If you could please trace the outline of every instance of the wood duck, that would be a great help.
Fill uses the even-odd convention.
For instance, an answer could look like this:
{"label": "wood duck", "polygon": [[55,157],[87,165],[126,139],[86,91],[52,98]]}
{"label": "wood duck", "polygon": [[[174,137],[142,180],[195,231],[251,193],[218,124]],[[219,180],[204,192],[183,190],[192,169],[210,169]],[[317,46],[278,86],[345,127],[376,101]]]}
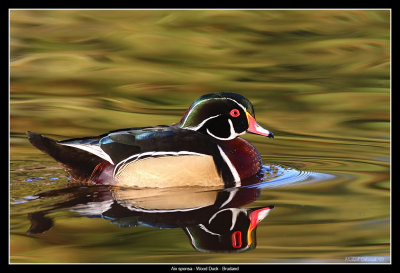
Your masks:
{"label": "wood duck", "polygon": [[151,127],[130,128],[115,130],[99,136],[78,138],[61,141],[57,141],[32,132],[27,132],[29,141],[37,148],[51,156],[63,166],[72,178],[77,181],[95,184],[109,184],[125,186],[148,187],[210,186],[227,187],[240,186],[242,180],[257,174],[262,166],[261,156],[253,145],[238,136],[247,132],[273,138],[273,133],[263,128],[256,122],[253,106],[248,99],[239,94],[228,92],[221,92],[204,95],[194,101],[179,122],[172,125],[163,125]]}

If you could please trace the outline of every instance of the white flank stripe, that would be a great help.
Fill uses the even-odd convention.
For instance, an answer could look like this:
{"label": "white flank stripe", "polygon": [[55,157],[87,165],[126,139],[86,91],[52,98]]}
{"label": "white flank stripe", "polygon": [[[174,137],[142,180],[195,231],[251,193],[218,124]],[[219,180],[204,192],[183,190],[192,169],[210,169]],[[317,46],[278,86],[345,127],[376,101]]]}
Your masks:
{"label": "white flank stripe", "polygon": [[100,146],[94,145],[75,144],[61,143],[62,145],[69,146],[83,150],[84,150],[93,154],[100,157],[101,158],[106,160],[112,164],[114,164],[110,156],[103,151]]}
{"label": "white flank stripe", "polygon": [[226,163],[230,169],[231,172],[234,178],[235,183],[237,187],[241,186],[241,182],[240,177],[236,169],[231,162],[227,156],[223,151],[221,147],[218,144],[218,148],[223,159]]}

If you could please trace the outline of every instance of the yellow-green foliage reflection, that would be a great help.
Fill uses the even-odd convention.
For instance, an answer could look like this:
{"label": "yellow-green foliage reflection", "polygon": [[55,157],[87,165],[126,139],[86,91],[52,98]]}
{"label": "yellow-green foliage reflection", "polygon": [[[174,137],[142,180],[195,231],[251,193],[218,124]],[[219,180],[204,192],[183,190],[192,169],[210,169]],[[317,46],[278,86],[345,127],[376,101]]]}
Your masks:
{"label": "yellow-green foliage reflection", "polygon": [[[24,132],[30,130],[61,139],[101,134],[113,129],[172,123],[179,121],[186,108],[199,96],[209,92],[232,91],[248,97],[254,104],[257,121],[276,135],[272,142],[253,135],[245,135],[261,152],[265,164],[274,163],[304,171],[312,171],[334,174],[336,179],[314,184],[264,190],[254,205],[276,204],[268,220],[258,228],[258,247],[253,251],[240,254],[201,254],[193,251],[181,230],[121,229],[100,219],[85,219],[64,211],[53,213],[58,225],[47,233],[29,237],[24,232],[30,227],[25,212],[34,209],[28,206],[11,206],[10,250],[11,262],[213,262],[343,261],[347,256],[388,255],[390,250],[389,210],[390,176],[390,10],[10,10],[10,198],[21,197],[63,185],[59,180],[56,184],[26,183],[26,177],[64,175],[54,162],[30,146]],[[49,169],[34,169],[45,166]]]}

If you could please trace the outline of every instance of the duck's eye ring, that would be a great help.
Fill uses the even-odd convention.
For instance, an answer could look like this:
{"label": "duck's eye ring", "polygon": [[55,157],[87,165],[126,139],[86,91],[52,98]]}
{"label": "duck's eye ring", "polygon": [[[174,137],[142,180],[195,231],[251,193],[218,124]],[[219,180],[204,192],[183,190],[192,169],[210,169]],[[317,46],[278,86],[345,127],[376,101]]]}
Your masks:
{"label": "duck's eye ring", "polygon": [[230,114],[231,116],[236,118],[237,117],[241,114],[240,113],[238,109],[232,109],[230,112]]}

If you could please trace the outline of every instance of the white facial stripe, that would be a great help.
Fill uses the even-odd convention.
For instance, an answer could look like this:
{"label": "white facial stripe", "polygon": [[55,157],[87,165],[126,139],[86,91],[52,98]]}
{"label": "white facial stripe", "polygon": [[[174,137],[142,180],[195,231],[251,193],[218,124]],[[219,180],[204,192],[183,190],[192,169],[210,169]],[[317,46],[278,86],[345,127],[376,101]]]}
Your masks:
{"label": "white facial stripe", "polygon": [[232,136],[232,135],[227,138],[222,138],[218,137],[213,134],[207,129],[206,128],[206,132],[211,136],[219,140],[224,140],[222,141],[230,140],[235,138],[235,136]]}
{"label": "white facial stripe", "polygon": [[201,122],[198,126],[192,127],[186,127],[185,129],[195,130],[196,131],[202,127],[208,120],[221,116],[221,114],[220,114],[213,116],[206,119]]}
{"label": "white facial stripe", "polygon": [[216,136],[209,131],[207,127],[206,132],[211,136],[217,139],[222,140],[231,140],[242,134],[246,133],[246,131],[244,131],[240,133],[236,133],[234,129],[233,124],[231,120],[232,119],[228,119],[228,122],[230,126],[230,136],[226,138],[221,138]]}
{"label": "white facial stripe", "polygon": [[239,213],[243,212],[244,213],[245,213],[245,209],[238,209],[240,210],[236,209],[238,210],[231,209],[232,215],[232,224],[230,228],[230,230],[234,230],[233,229],[236,223],[236,221],[238,217]]}
{"label": "white facial stripe", "polygon": [[231,225],[230,230],[234,230],[233,229],[236,223],[237,218],[240,213],[246,213],[246,209],[240,209],[226,208],[228,209],[223,209],[215,213],[209,220],[209,224],[211,224],[212,220],[220,213],[226,211],[231,211],[232,216],[231,217]]}
{"label": "white facial stripe", "polygon": [[229,98],[224,98],[227,99],[234,101],[236,104],[240,105],[238,106],[242,108],[244,112],[246,112],[246,108],[241,104],[236,101],[236,100]]}
{"label": "white facial stripe", "polygon": [[203,224],[199,224],[199,227],[206,232],[212,235],[219,236],[221,236],[221,234],[219,234],[212,232],[206,228]]}
{"label": "white facial stripe", "polygon": [[232,119],[228,119],[228,122],[230,126],[230,137],[234,136],[235,138],[237,135],[234,129],[233,124],[231,120]]}
{"label": "white facial stripe", "polygon": [[231,162],[227,155],[223,152],[222,148],[218,145],[219,153],[220,151],[221,156],[225,162],[228,166],[234,178],[235,186],[237,187],[241,186],[241,182],[240,177],[236,169]]}
{"label": "white facial stripe", "polygon": [[[199,105],[204,102],[209,100],[220,99],[230,100],[234,102],[240,107],[242,108],[244,112],[246,112],[246,108],[235,100],[231,98],[209,98],[211,99],[206,99],[201,101],[194,106],[187,114],[186,117],[181,126],[183,127],[185,124],[192,111]],[[208,119],[201,123],[199,124],[204,124],[204,122],[208,120]],[[200,125],[199,129],[201,127]],[[196,127],[198,127],[197,125]]]}
{"label": "white facial stripe", "polygon": [[211,99],[206,99],[201,101],[195,105],[194,106],[187,114],[185,119],[183,123],[182,122],[182,127],[184,126],[187,120],[191,113],[197,106],[203,102],[210,100]]}

